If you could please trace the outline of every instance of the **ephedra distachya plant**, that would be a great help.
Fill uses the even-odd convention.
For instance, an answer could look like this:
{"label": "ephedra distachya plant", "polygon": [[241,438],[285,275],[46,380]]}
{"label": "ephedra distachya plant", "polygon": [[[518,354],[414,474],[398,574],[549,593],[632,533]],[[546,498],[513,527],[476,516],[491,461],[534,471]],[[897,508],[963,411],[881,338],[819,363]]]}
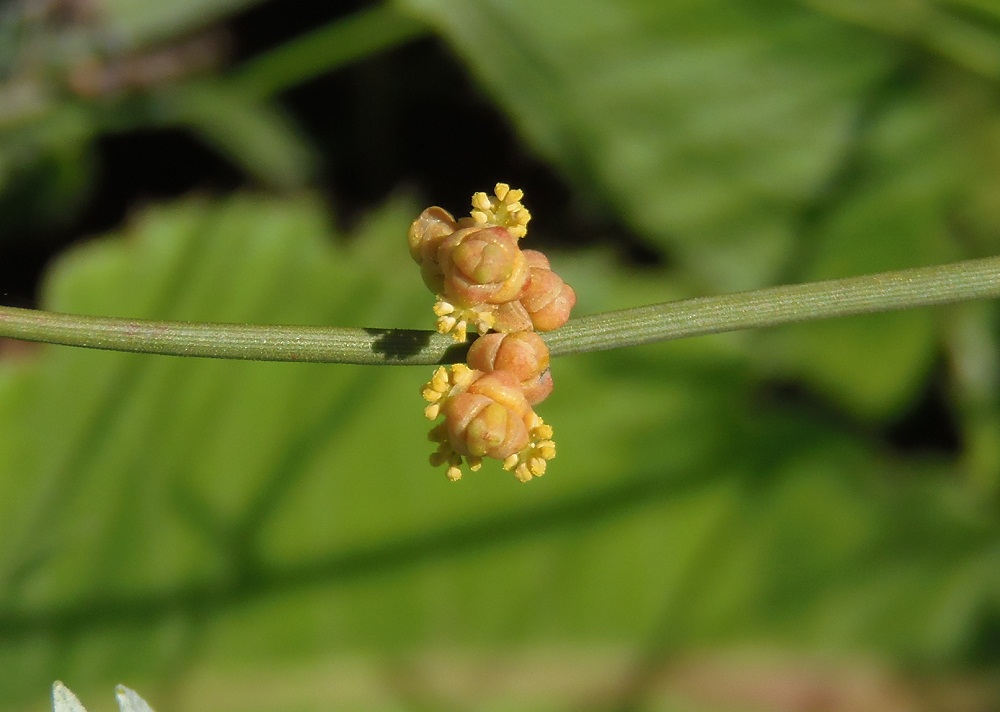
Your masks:
{"label": "ephedra distachya plant", "polygon": [[556,450],[551,429],[534,410],[554,388],[550,365],[552,357],[629,347],[694,336],[846,316],[1000,297],[1000,256],[930,266],[643,305],[567,319],[577,297],[540,251],[520,249],[531,215],[521,203],[523,193],[499,182],[491,195],[475,193],[470,215],[457,219],[439,206],[425,209],[409,228],[409,249],[435,299],[433,307],[437,333],[413,329],[184,322],[61,313],[0,305],[0,337],[96,349],[177,356],[264,361],[347,363],[375,366],[432,365],[438,367],[422,389],[427,417],[436,422],[429,434],[436,447],[430,462],[445,467],[449,479],[461,479],[463,467],[477,471],[487,457],[498,460],[522,482],[543,475]]}
{"label": "ephedra distachya plant", "polygon": [[520,249],[531,214],[522,204],[523,192],[498,182],[491,197],[483,192],[473,194],[471,216],[457,219],[439,206],[426,209],[412,224],[408,236],[411,256],[419,264],[424,283],[437,296],[433,307],[438,331],[464,343],[471,328],[480,334],[469,348],[467,362],[437,368],[422,390],[427,418],[440,421],[429,432],[438,449],[430,457],[433,466],[445,465],[449,480],[461,479],[463,463],[476,472],[487,457],[498,460],[521,482],[542,475],[556,452],[552,429],[533,409],[553,391],[549,349],[537,332],[549,332],[565,324],[577,299],[573,289],[554,272],[548,259],[540,251]]}

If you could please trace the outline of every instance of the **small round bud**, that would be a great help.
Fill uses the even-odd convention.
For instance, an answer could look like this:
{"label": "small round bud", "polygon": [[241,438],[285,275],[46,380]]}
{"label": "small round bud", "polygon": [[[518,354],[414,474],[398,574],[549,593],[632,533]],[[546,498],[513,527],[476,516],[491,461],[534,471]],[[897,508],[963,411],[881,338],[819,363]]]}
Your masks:
{"label": "small round bud", "polygon": [[523,250],[522,252],[529,267],[534,268],[551,269],[550,261],[548,259],[543,253],[537,250]]}
{"label": "small round bud", "polygon": [[511,410],[519,417],[523,418],[531,414],[532,410],[521,391],[519,382],[514,374],[506,371],[495,371],[495,372],[482,375],[471,383],[467,390],[471,393],[483,395]]}
{"label": "small round bud", "polygon": [[551,393],[554,387],[551,370],[547,369],[541,373],[531,382],[523,384],[522,389],[526,398],[531,405],[536,405],[546,399]]}
{"label": "small round bud", "polygon": [[449,443],[454,451],[460,455],[472,457],[490,457],[503,460],[525,449],[529,443],[529,433],[526,418],[532,412],[514,376],[506,372],[496,372],[479,377],[467,390],[448,399],[443,408]]}
{"label": "small round bud", "polygon": [[504,459],[524,449],[528,443],[528,432],[522,420],[501,405],[484,396],[464,393],[449,401],[445,414],[445,421],[448,426],[449,441],[456,452],[464,456],[489,457]]}
{"label": "small round bud", "polygon": [[552,380],[549,368],[550,357],[548,348],[540,336],[531,330],[512,333],[490,333],[477,339],[470,348],[468,354],[468,363],[471,368],[488,373],[501,370],[510,372],[520,381],[521,389],[530,405],[534,405],[542,401],[552,392]]}
{"label": "small round bud", "polygon": [[429,256],[433,257],[440,240],[454,232],[457,228],[457,224],[453,216],[448,211],[436,206],[424,210],[412,224],[408,232],[408,240],[411,256],[419,265]]}
{"label": "small round bud", "polygon": [[457,224],[452,215],[442,208],[434,206],[423,211],[411,225],[408,234],[408,243],[411,256],[420,267],[423,280],[430,290],[435,293],[441,293],[444,282],[444,276],[438,263],[438,251],[442,241],[457,230]]}
{"label": "small round bud", "polygon": [[437,260],[444,277],[444,294],[455,301],[466,306],[478,304],[500,304],[517,298],[523,290],[528,278],[528,267],[524,257],[515,240],[505,227],[481,228],[462,228],[447,236],[438,247]]}
{"label": "small round bud", "polygon": [[576,301],[575,292],[552,270],[541,267],[532,267],[530,279],[527,287],[519,299],[530,317],[535,330],[544,332],[560,328],[569,318],[570,312]]}

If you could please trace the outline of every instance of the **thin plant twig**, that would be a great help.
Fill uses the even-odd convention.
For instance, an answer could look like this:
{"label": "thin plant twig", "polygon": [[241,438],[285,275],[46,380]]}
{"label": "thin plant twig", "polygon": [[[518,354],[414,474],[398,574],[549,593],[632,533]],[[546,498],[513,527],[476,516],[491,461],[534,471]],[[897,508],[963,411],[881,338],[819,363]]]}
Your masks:
{"label": "thin plant twig", "polygon": [[[1000,297],[1000,256],[947,264],[663,303],[580,317],[545,335],[553,356],[620,348],[687,337],[807,321]],[[174,322],[76,315],[0,306],[0,337],[88,348],[165,355],[265,361],[328,362],[374,365],[425,365],[463,361],[467,347],[435,332],[421,330]]]}

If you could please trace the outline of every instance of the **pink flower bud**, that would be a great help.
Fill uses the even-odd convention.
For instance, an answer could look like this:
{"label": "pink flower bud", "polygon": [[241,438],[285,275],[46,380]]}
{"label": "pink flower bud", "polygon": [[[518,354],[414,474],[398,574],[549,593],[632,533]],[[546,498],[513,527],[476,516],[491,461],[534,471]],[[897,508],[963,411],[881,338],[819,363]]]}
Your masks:
{"label": "pink flower bud", "polygon": [[536,268],[551,269],[550,261],[548,259],[542,252],[535,250],[523,250],[522,252],[530,268]]}
{"label": "pink flower bud", "polygon": [[528,278],[528,268],[524,257],[516,242],[506,228],[494,227],[482,229],[473,227],[459,229],[441,241],[437,254],[439,264],[444,277],[444,294],[461,305],[488,304],[500,304],[517,298],[523,290]]}
{"label": "pink flower bud", "polygon": [[408,240],[411,257],[420,265],[429,255],[432,259],[442,239],[457,230],[457,223],[451,214],[442,208],[434,206],[424,210],[412,224],[408,232]]}
{"label": "pink flower bud", "polygon": [[519,299],[529,315],[535,330],[544,332],[560,328],[569,318],[570,312],[576,301],[575,292],[552,270],[542,267],[532,267],[530,270],[531,276],[527,287]]}
{"label": "pink flower bud", "polygon": [[530,440],[527,417],[532,411],[520,389],[520,385],[512,374],[502,371],[482,376],[465,391],[449,398],[443,408],[449,443],[454,451],[463,456],[476,458],[489,457],[503,460],[524,450],[528,445]]}
{"label": "pink flower bud", "polygon": [[519,382],[514,374],[506,371],[495,371],[495,372],[483,375],[471,383],[467,390],[471,393],[484,395],[512,410],[519,417],[524,418],[533,412],[521,391]]}
{"label": "pink flower bud", "polygon": [[552,375],[550,370],[546,369],[536,377],[533,381],[522,384],[522,390],[526,398],[531,405],[536,405],[546,399],[551,393],[554,387]]}
{"label": "pink flower bud", "polygon": [[425,283],[432,292],[439,293],[443,290],[444,276],[438,263],[438,251],[442,241],[454,232],[458,226],[452,215],[443,209],[435,206],[424,210],[412,224],[408,233],[408,243],[411,256],[421,269],[421,275]]}
{"label": "pink flower bud", "polygon": [[468,363],[471,368],[487,373],[501,370],[511,372],[519,380],[522,391],[530,405],[534,405],[542,401],[552,392],[552,378],[549,369],[550,356],[548,348],[540,336],[531,330],[512,333],[490,333],[477,339],[470,348],[468,354]]}

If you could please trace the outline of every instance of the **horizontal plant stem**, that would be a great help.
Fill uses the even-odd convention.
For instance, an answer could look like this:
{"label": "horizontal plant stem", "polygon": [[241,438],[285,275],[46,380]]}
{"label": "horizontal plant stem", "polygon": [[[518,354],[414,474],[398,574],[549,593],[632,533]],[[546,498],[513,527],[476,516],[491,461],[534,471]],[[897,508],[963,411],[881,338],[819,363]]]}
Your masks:
{"label": "horizontal plant stem", "polygon": [[[928,306],[968,300],[1000,297],[1000,256],[957,263],[656,304],[576,318],[558,330],[545,335],[553,356],[619,348],[692,336],[836,317]],[[330,362],[375,365],[427,365],[463,361],[467,345],[454,343],[450,337],[422,330],[172,322],[74,315],[11,307],[0,307],[0,337],[98,349],[167,355],[267,361]]]}
{"label": "horizontal plant stem", "polygon": [[268,361],[347,363],[369,365],[421,365],[456,362],[463,359],[466,347],[432,331],[397,329],[374,329],[304,326],[290,326],[162,321],[76,315],[10,307],[0,307],[0,337],[5,337],[87,348],[165,355]]}
{"label": "horizontal plant stem", "polygon": [[822,281],[671,302],[591,315],[572,320],[562,328],[545,336],[553,356],[611,349],[687,337],[830,318],[907,309],[978,299],[1000,297],[1000,257],[990,257],[936,266],[916,268],[841,279]]}

